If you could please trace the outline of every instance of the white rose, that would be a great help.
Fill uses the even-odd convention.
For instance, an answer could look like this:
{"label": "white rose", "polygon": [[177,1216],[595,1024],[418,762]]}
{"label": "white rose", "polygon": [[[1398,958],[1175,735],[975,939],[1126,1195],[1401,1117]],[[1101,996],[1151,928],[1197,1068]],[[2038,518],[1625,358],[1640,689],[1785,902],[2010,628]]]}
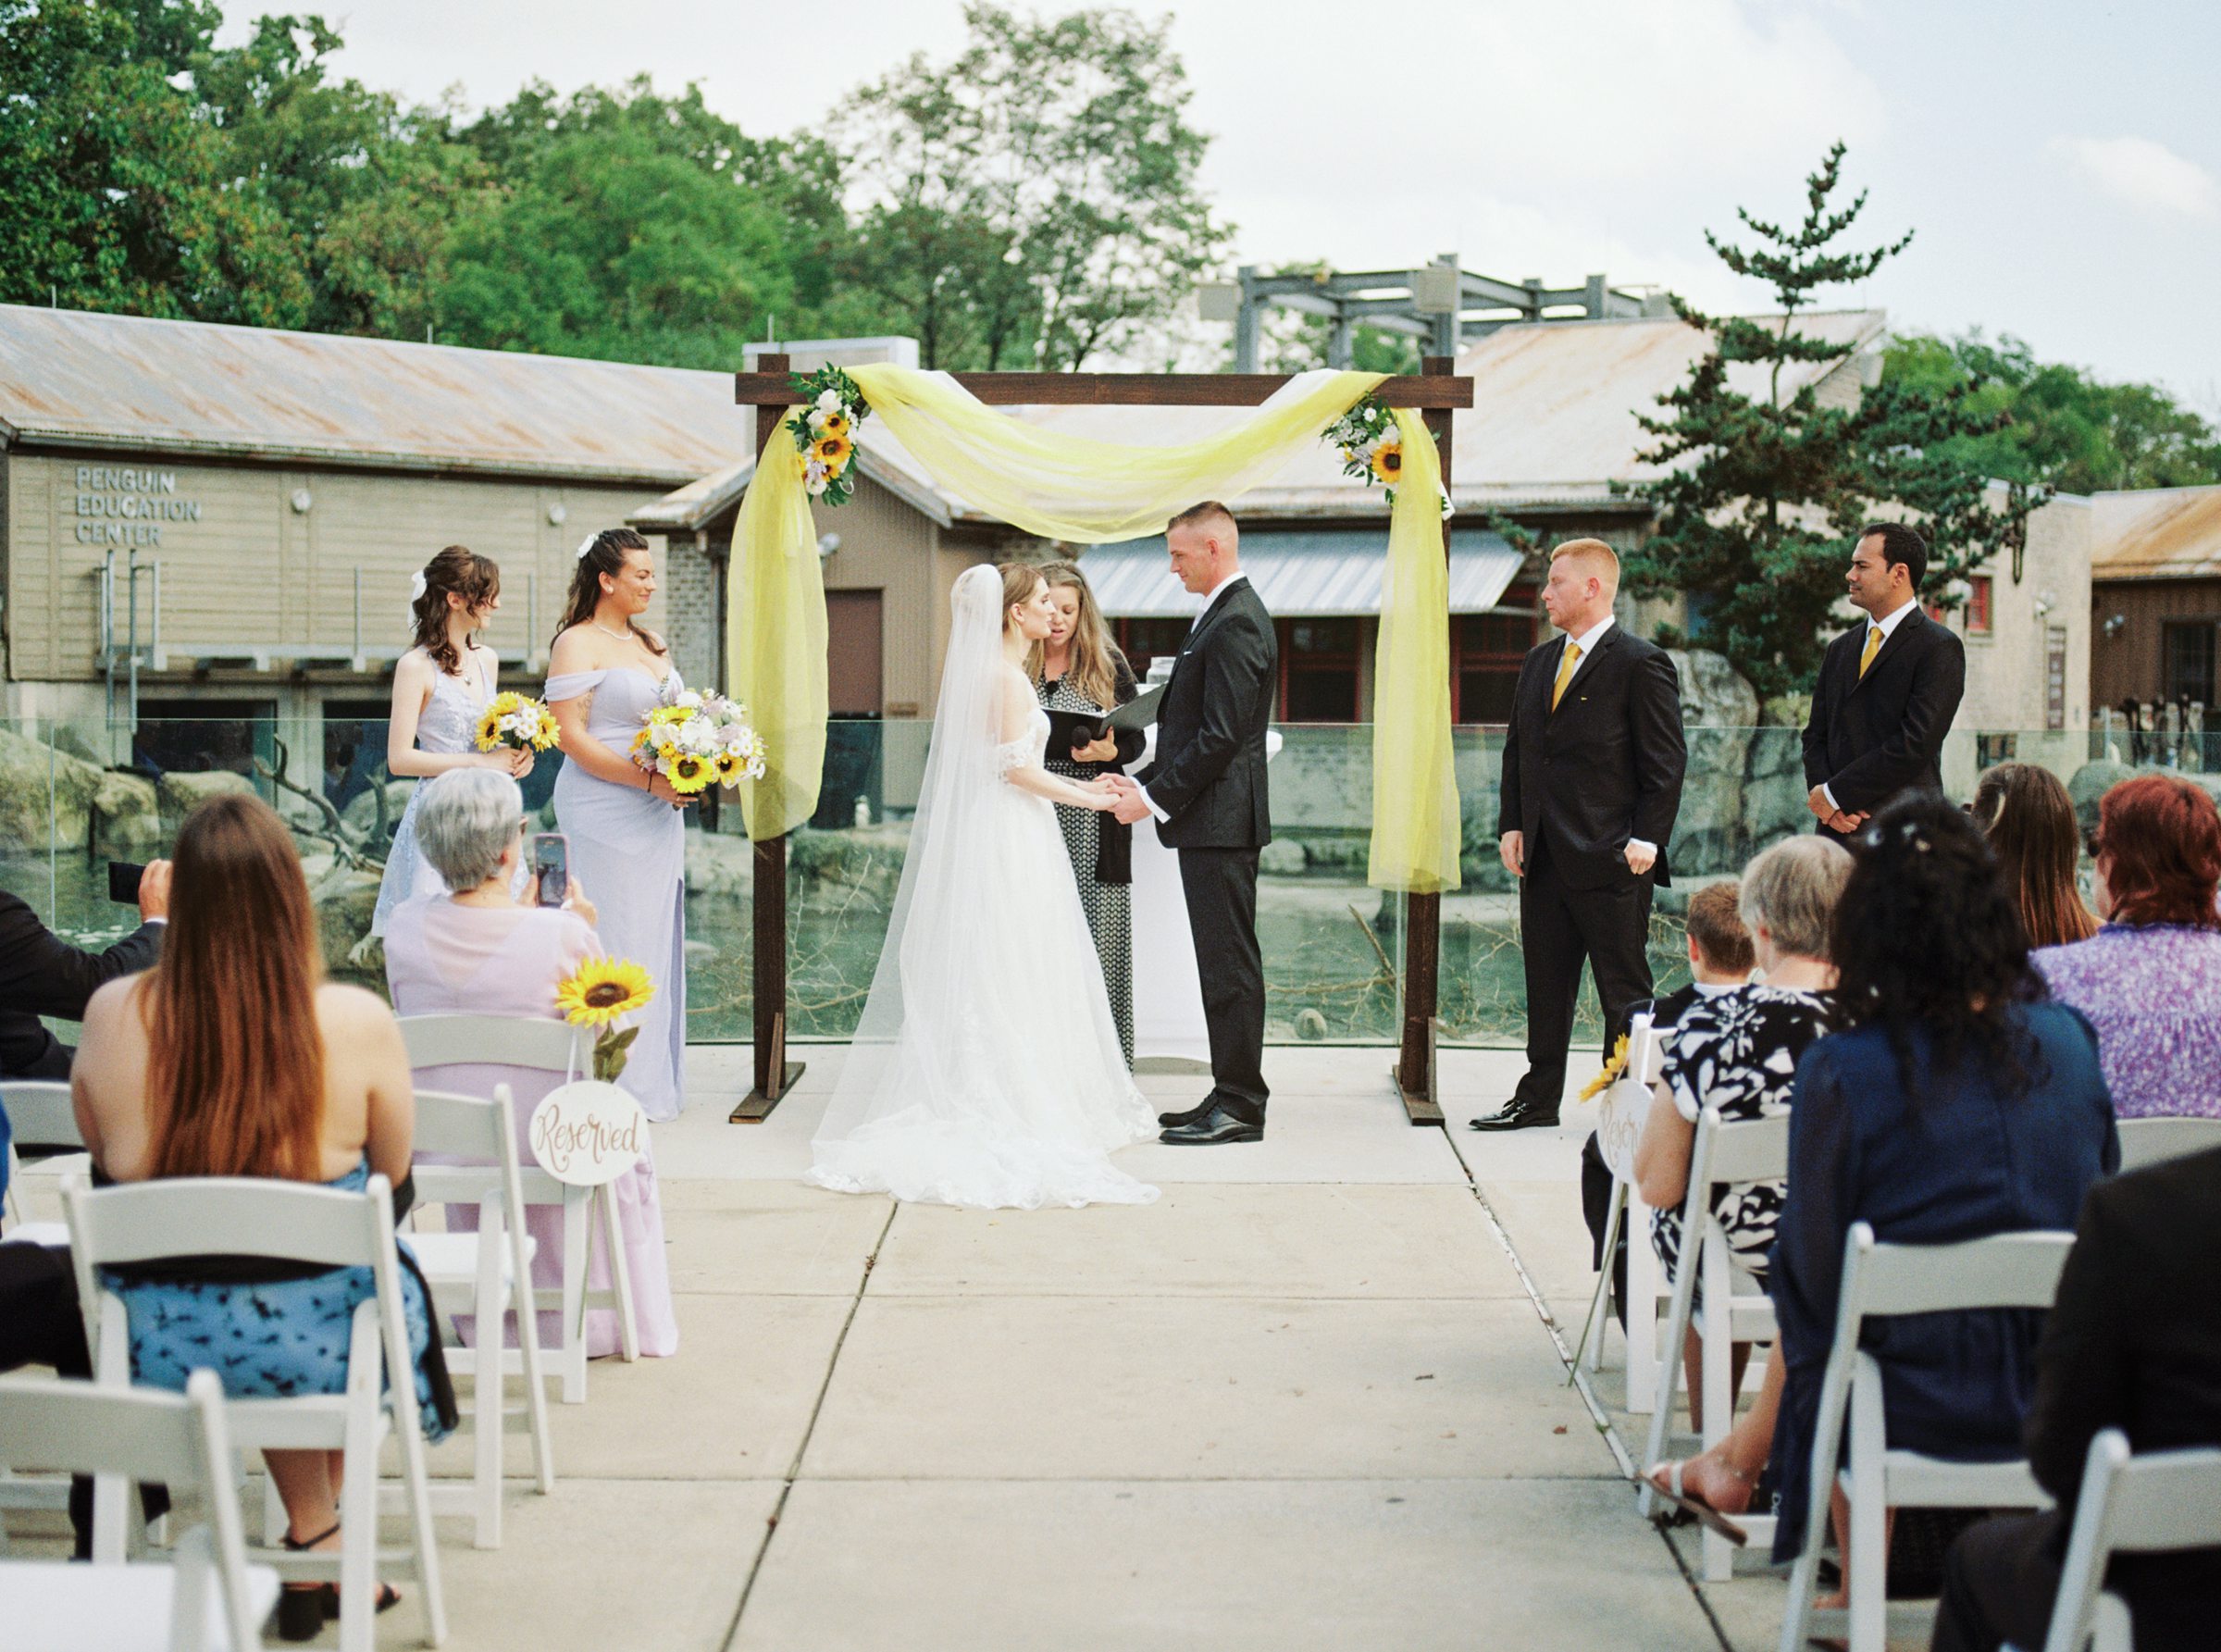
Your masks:
{"label": "white rose", "polygon": [[828,485],[826,478],[822,474],[806,479],[806,490],[813,497],[824,494]]}
{"label": "white rose", "polygon": [[822,429],[829,416],[826,412],[813,409],[808,416],[808,427],[813,430]]}
{"label": "white rose", "polygon": [[677,706],[691,709],[700,709],[703,703],[702,696],[695,690],[683,690],[676,698],[673,703]]}
{"label": "white rose", "polygon": [[841,405],[841,397],[837,391],[829,389],[821,392],[816,399],[815,407],[822,412],[828,414],[838,411]]}

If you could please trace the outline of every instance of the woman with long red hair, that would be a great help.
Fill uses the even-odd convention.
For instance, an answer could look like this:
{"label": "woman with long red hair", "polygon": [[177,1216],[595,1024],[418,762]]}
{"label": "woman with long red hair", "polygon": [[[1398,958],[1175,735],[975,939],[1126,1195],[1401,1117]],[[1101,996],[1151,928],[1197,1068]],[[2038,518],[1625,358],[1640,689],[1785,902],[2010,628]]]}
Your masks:
{"label": "woman with long red hair", "polygon": [[2090,940],[2036,951],[2032,959],[2055,998],[2083,1012],[2098,1032],[2102,1064],[2117,1116],[2181,1115],[2221,1116],[2221,813],[2211,795],[2187,778],[2150,773],[2119,782],[2102,797],[2093,852],[2097,873],[2096,904],[2103,927]]}
{"label": "woman with long red hair", "polygon": [[[164,1177],[254,1176],[361,1190],[374,1171],[398,1186],[410,1173],[414,1093],[406,1051],[391,1012],[368,991],[322,981],[316,923],[294,841],[274,811],[253,796],[217,796],[196,808],[179,830],[168,935],[155,968],[105,986],[90,1001],[71,1080],[76,1114],[99,1174],[119,1184]],[[342,1392],[353,1310],[375,1289],[368,1268],[323,1271],[305,1277],[242,1279],[209,1262],[111,1280],[128,1308],[134,1381],[181,1391],[192,1368],[214,1368],[230,1397]],[[290,1520],[289,1548],[336,1548],[341,1454],[300,1448],[265,1454]],[[310,1639],[337,1604],[329,1584],[287,1585],[279,1624],[286,1639]],[[412,1344],[421,1360],[430,1335],[427,1301],[418,1278],[402,1270]],[[451,1405],[435,1407],[431,1380],[421,1366],[415,1376],[428,1437],[441,1438],[454,1423]],[[382,1588],[380,1610],[399,1597]]]}

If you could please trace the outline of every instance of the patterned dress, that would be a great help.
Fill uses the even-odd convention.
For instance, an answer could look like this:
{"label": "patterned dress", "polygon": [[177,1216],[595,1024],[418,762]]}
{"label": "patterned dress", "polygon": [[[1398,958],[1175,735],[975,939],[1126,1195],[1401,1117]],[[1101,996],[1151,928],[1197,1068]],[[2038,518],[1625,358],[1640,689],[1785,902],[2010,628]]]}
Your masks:
{"label": "patterned dress", "polygon": [[2133,925],[2109,922],[2090,940],[2036,950],[2031,959],[2055,999],[2082,1012],[2097,1032],[2102,1067],[2117,1118],[2181,1114],[2221,1118],[2221,931],[2166,925]]}
{"label": "patterned dress", "polygon": [[[1135,1050],[1130,873],[1127,881],[1105,882],[1097,875],[1105,832],[1129,832],[1105,813],[1057,805],[1056,812],[1098,956],[1124,1057],[1130,1068]],[[1053,750],[1047,753],[1043,766],[1050,773],[1085,784],[1116,771],[1139,753],[1140,740],[1133,739],[1131,755],[1122,747],[1121,763],[1080,764]],[[1036,684],[1043,709],[1099,714],[1114,708],[1098,705],[1072,686],[1068,677]],[[1115,692],[1121,705],[1137,692],[1135,678],[1121,662]]]}
{"label": "patterned dress", "polygon": [[[1773,1116],[1789,1112],[1798,1061],[1806,1048],[1831,1028],[1832,1007],[1827,994],[1756,985],[1697,1000],[1683,1013],[1664,1057],[1660,1076],[1683,1117],[1694,1121],[1706,1107],[1718,1107],[1726,1123]],[[1764,1284],[1786,1188],[1781,1180],[1731,1186],[1714,1201],[1735,1261]],[[1664,1209],[1653,1212],[1653,1243],[1669,1275],[1676,1265],[1682,1233],[1680,1209]]]}

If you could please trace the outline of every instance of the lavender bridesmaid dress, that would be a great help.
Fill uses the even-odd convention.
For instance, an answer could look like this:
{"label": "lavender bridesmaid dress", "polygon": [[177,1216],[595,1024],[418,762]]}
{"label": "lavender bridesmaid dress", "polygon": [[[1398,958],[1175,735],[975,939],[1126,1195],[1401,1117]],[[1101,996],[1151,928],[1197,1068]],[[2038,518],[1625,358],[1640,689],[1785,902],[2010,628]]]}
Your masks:
{"label": "lavender bridesmaid dress", "polygon": [[[577,913],[525,907],[493,908],[459,905],[448,898],[413,900],[394,911],[388,923],[385,955],[391,996],[401,1015],[465,1013],[555,1019],[556,987],[587,955],[602,951],[594,931]],[[677,1340],[653,1159],[646,1157],[613,1186],[634,1300],[639,1348],[645,1356],[666,1356],[676,1352]],[[544,1071],[486,1063],[422,1067],[414,1075],[420,1087],[488,1097],[503,1082],[512,1089],[521,1157],[530,1164],[529,1121],[534,1107],[563,1077]],[[531,1206],[527,1211],[527,1226],[539,1243],[532,1269],[536,1287],[553,1288],[561,1284],[565,1211],[558,1206]],[[617,1351],[621,1340],[614,1310],[593,1310],[588,1315],[588,1351],[594,1357]],[[593,1244],[590,1286],[607,1289],[610,1267],[604,1248]],[[450,1231],[476,1231],[476,1207],[448,1206]],[[560,1333],[557,1314],[543,1310],[540,1330],[543,1347],[552,1347]]]}

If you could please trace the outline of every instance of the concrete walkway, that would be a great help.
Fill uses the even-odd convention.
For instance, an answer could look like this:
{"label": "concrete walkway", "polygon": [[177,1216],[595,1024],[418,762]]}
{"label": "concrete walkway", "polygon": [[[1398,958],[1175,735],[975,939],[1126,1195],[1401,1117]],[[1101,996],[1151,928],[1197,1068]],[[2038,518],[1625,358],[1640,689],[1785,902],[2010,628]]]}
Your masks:
{"label": "concrete walkway", "polygon": [[[813,1046],[802,1087],[759,1127],[725,1122],[746,1082],[746,1048],[690,1051],[689,1114],[656,1136],[683,1348],[675,1360],[593,1365],[587,1405],[554,1409],[559,1488],[548,1498],[511,1484],[503,1549],[473,1551],[464,1522],[442,1522],[453,1647],[841,1652],[845,1648],[1764,1648],[1778,1632],[1783,1587],[1765,1572],[1699,1590],[1694,1542],[1640,1522],[1610,1435],[1567,1382],[1564,1358],[1593,1286],[1573,1170],[1592,1109],[1569,1106],[1561,1130],[1482,1137],[1462,1124],[1507,1095],[1522,1064],[1511,1052],[1444,1052],[1451,1131],[1411,1128],[1388,1093],[1385,1050],[1274,1049],[1271,1137],[1257,1147],[1129,1149],[1119,1162],[1164,1189],[1149,1207],[982,1214],[826,1194],[799,1185],[809,1137],[843,1051]],[[1148,1075],[1143,1087],[1170,1108],[1200,1098],[1204,1079]],[[413,1646],[419,1621],[408,1604],[380,1621],[380,1646]],[[441,1472],[468,1473],[468,1443],[440,1448]],[[1642,1431],[1611,1413],[1623,1450],[1642,1451]]]}

